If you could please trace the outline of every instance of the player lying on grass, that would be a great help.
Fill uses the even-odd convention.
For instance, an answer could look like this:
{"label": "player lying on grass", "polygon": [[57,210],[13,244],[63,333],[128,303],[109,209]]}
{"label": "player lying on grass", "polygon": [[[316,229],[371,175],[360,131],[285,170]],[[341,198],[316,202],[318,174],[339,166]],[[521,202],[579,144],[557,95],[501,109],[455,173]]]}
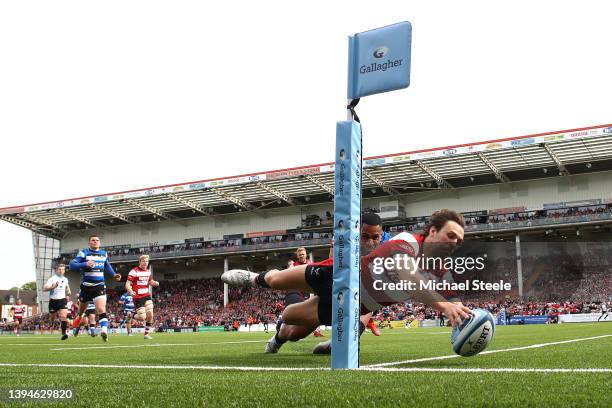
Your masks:
{"label": "player lying on grass", "polygon": [[[393,258],[397,255],[406,255],[412,258],[444,258],[450,255],[463,240],[464,234],[464,222],[462,216],[451,210],[442,210],[434,213],[425,227],[423,234],[402,233],[391,239],[361,258],[361,313],[362,317],[382,307],[412,299],[422,302],[445,314],[454,327],[469,317],[470,310],[461,303],[454,292],[439,292],[422,289],[419,283],[431,280],[443,280],[452,283],[452,274],[447,270],[421,270],[395,264],[391,267],[384,266],[382,271],[375,270],[376,258],[386,259]],[[242,270],[229,270],[222,275],[222,281],[233,286],[247,286],[269,288],[276,290],[299,290],[317,295],[303,302],[291,305],[284,310],[282,316],[285,324],[304,327],[312,330],[320,325],[332,325],[333,260],[331,258],[322,262],[309,265],[302,265],[284,270],[273,270],[259,274]],[[267,345],[266,352],[274,353],[288,340],[298,340],[279,332]],[[413,282],[415,290],[378,290],[380,283],[393,283],[402,282]],[[360,332],[366,329],[362,319],[360,323]]]}

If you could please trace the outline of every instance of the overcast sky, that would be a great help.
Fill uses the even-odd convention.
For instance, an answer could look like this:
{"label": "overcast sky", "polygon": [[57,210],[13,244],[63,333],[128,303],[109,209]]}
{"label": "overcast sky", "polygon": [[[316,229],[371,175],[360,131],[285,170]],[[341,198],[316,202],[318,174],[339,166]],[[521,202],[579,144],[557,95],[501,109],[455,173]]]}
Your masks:
{"label": "overcast sky", "polygon": [[[563,1],[403,1],[266,2],[262,1],[205,2],[199,1],[164,2],[150,1],[62,2],[37,1],[0,3],[0,207],[39,202],[332,161],[336,121],[345,119],[347,35],[405,20],[413,24],[411,86],[405,90],[365,98],[357,108],[364,127],[364,155],[376,155],[521,135],[612,123],[612,31],[610,27],[612,8],[606,1],[573,2]],[[35,278],[31,237],[28,231],[0,221],[0,289],[31,281]]]}

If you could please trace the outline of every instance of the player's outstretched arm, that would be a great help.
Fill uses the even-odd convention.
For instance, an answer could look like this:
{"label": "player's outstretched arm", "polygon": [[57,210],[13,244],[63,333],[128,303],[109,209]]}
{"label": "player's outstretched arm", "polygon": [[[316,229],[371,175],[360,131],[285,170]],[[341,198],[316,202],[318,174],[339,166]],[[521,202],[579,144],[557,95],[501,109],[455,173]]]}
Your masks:
{"label": "player's outstretched arm", "polygon": [[74,259],[70,261],[69,265],[69,269],[73,271],[78,271],[81,269],[89,267],[88,263],[85,258],[84,254],[81,250]]}
{"label": "player's outstretched arm", "polygon": [[399,263],[394,270],[398,275],[400,280],[412,282],[414,286],[414,290],[408,291],[410,297],[428,305],[445,314],[449,319],[453,327],[463,322],[463,320],[469,318],[471,311],[455,298],[449,300],[443,297],[439,292],[432,290],[424,289],[424,285],[421,285],[422,282],[427,282],[429,279],[422,274],[418,268],[413,268],[410,262],[403,266],[403,263]]}

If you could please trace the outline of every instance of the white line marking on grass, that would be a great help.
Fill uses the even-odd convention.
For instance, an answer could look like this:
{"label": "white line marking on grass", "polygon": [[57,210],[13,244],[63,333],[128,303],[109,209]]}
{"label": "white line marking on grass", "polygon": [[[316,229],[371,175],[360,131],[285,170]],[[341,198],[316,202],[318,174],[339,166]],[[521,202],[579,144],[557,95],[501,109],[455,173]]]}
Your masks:
{"label": "white line marking on grass", "polygon": [[[598,339],[604,338],[612,336],[612,335],[605,335],[583,338],[555,342],[536,344],[505,349],[482,351],[479,355],[491,354],[496,353],[514,351],[537,348],[554,345],[564,344],[582,341]],[[462,357],[456,354],[443,356],[422,358],[392,362],[369,365],[365,366],[369,368],[380,367],[384,367],[428,361],[442,360]]]}
{"label": "white line marking on grass", "polygon": [[[247,371],[330,371],[330,367],[268,367],[246,366],[229,366],[199,365],[195,366],[185,365],[128,365],[94,364],[90,365],[86,364],[50,364],[0,363],[0,367],[28,367],[51,368],[88,368],[101,369],[99,368],[144,369],[179,370],[224,370]],[[399,368],[367,367],[368,366],[354,370],[370,372],[374,371],[381,372],[471,372],[483,373],[484,372],[507,372],[512,373],[516,372],[547,373],[612,373],[612,369],[598,368],[575,368],[571,369],[565,368],[445,368],[441,367],[437,368],[423,368],[419,367]]]}
{"label": "white line marking on grass", "polygon": [[512,372],[527,373],[531,372],[536,373],[612,373],[612,369],[600,368],[575,368],[571,369],[565,368],[446,368],[442,367],[436,368],[414,367],[404,368],[398,368],[376,367],[366,366],[358,370],[372,372],[376,371],[381,372],[474,372],[478,373],[485,372],[492,372],[496,373],[503,372],[514,373]]}
{"label": "white line marking on grass", "polygon": [[6,343],[0,343],[1,346],[58,346],[62,344],[59,341],[55,343]]}
{"label": "white line marking on grass", "polygon": [[101,349],[130,348],[154,347],[171,346],[194,346],[217,345],[235,344],[256,343],[266,343],[268,340],[251,340],[247,341],[237,341],[225,342],[203,343],[168,343],[166,344],[162,343],[131,345],[90,346],[72,347],[65,347],[55,348],[49,349],[54,351],[61,350],[78,350]]}

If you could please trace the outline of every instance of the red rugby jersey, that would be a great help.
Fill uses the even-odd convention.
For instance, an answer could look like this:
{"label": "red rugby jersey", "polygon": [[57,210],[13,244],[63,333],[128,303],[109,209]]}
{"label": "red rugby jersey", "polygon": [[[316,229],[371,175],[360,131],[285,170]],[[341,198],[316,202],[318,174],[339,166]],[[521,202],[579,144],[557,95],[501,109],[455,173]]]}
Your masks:
{"label": "red rugby jersey", "polygon": [[142,298],[150,295],[149,287],[152,277],[150,269],[143,270],[138,266],[132,269],[129,273],[127,277],[128,281],[130,281],[132,286],[132,291],[136,293],[133,296],[134,299]]}

